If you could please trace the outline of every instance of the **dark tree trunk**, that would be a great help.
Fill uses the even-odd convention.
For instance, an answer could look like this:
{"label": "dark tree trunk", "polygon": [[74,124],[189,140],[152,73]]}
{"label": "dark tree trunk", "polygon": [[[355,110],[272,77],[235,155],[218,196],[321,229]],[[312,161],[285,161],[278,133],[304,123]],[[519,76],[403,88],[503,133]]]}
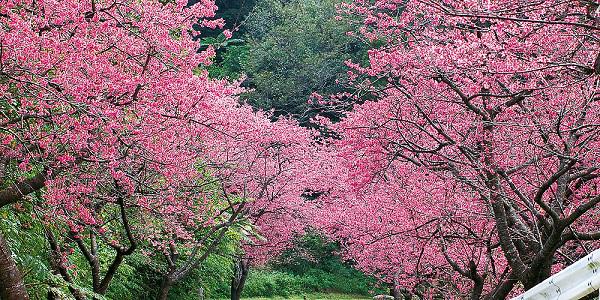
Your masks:
{"label": "dark tree trunk", "polygon": [[60,296],[58,295],[53,291],[49,289],[47,293],[47,298],[45,299],[50,300],[56,300],[60,299]]}
{"label": "dark tree trunk", "polygon": [[402,291],[397,285],[393,284],[390,288],[390,294],[394,299],[395,300],[401,300],[403,299],[403,295]]}
{"label": "dark tree trunk", "polygon": [[27,195],[44,187],[46,178],[46,171],[44,171],[32,178],[26,179],[22,181],[14,183],[9,187],[0,191],[0,208],[22,200],[25,195]]}
{"label": "dark tree trunk", "polygon": [[532,267],[529,276],[526,276],[521,280],[526,290],[528,290],[534,287],[546,279],[551,276],[552,258],[555,256],[551,255],[543,263]]}
{"label": "dark tree trunk", "polygon": [[[53,274],[62,277],[65,282],[72,284],[73,282],[72,278],[69,273],[68,270],[62,261],[61,253],[61,249],[54,235],[51,230],[45,227],[44,232],[49,244],[49,260],[51,269]],[[70,285],[69,286],[69,290],[76,300],[85,300],[86,298],[82,292]],[[50,300],[60,299],[62,298],[50,289],[48,290],[47,299]]]}
{"label": "dark tree trunk", "polygon": [[509,296],[508,295],[512,290],[514,286],[514,285],[519,281],[514,278],[514,274],[512,272],[508,277],[508,278],[498,285],[497,285],[495,289],[493,290],[482,299],[486,300],[505,299]]}
{"label": "dark tree trunk", "polygon": [[167,300],[169,292],[174,283],[174,279],[173,281],[169,276],[165,276],[161,284],[159,294],[157,300]]}
{"label": "dark tree trunk", "polygon": [[231,300],[240,300],[241,296],[249,271],[249,261],[246,259],[239,259],[236,263],[234,275],[232,279],[231,286]]}
{"label": "dark tree trunk", "polygon": [[27,300],[29,297],[25,287],[21,273],[17,267],[8,244],[0,232],[0,299],[5,300]]}
{"label": "dark tree trunk", "polygon": [[120,252],[118,252],[106,273],[103,279],[95,289],[95,293],[102,295],[106,294],[107,291],[109,287],[110,283],[116,274],[119,266],[120,266],[123,261],[125,255]]}

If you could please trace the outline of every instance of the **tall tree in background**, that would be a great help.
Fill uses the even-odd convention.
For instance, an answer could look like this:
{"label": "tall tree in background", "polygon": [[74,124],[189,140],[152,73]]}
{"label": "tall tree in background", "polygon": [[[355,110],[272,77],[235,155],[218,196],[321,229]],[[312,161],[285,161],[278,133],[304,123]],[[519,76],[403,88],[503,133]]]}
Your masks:
{"label": "tall tree in background", "polygon": [[345,61],[349,59],[357,60],[365,51],[364,45],[352,37],[345,35],[352,28],[349,24],[336,20],[336,5],[340,2],[333,0],[322,1],[306,0],[288,1],[270,0],[259,2],[245,24],[250,48],[246,63],[247,85],[254,90],[247,95],[248,102],[254,106],[269,110],[273,108],[275,116],[290,115],[305,124],[318,113],[335,119],[340,117],[340,111],[328,111],[328,108],[310,97],[313,93],[335,94],[347,91]]}
{"label": "tall tree in background", "polygon": [[314,116],[321,115],[337,120],[347,107],[331,107],[311,97],[312,93],[335,94],[349,91],[344,62],[349,59],[358,60],[366,56],[366,46],[355,38],[345,34],[354,27],[347,23],[336,19],[336,6],[340,2],[336,0],[317,1],[313,0],[296,0],[292,1],[272,0],[259,1],[242,24],[240,37],[244,40],[244,44],[225,47],[220,55],[215,66],[211,68],[211,73],[219,77],[237,77],[241,74],[247,75],[244,85],[250,89],[243,97],[252,106],[266,110],[273,110],[275,118],[282,116],[291,116],[299,120],[302,125],[307,125]]}

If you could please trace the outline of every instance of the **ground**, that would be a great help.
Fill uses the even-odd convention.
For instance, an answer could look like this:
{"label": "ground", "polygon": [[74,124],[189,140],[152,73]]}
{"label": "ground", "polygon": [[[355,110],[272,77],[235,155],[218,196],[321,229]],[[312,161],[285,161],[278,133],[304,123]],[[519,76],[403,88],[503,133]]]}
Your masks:
{"label": "ground", "polygon": [[291,296],[287,298],[283,297],[263,298],[262,297],[244,298],[244,300],[284,300],[282,299],[291,300],[356,300],[371,299],[373,298],[360,295],[354,295],[334,293],[314,293],[310,294]]}

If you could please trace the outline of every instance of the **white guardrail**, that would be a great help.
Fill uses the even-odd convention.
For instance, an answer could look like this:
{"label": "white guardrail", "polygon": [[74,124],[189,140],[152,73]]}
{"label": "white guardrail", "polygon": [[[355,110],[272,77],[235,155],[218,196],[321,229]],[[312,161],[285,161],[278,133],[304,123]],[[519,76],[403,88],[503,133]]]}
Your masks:
{"label": "white guardrail", "polygon": [[600,290],[600,249],[598,249],[556,274],[547,279],[524,293],[511,300],[540,300],[544,299],[571,300],[579,299]]}

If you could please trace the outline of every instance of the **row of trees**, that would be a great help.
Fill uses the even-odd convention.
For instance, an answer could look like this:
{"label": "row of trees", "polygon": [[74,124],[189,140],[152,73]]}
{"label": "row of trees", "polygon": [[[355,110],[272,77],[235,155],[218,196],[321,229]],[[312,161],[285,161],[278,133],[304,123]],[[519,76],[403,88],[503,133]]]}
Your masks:
{"label": "row of trees", "polygon": [[347,257],[356,260],[361,269],[378,275],[393,286],[397,297],[410,294],[478,299],[502,299],[531,287],[599,246],[599,170],[600,30],[600,11],[595,1],[372,1],[356,0],[341,7],[342,12],[363,17],[362,27],[355,33],[367,39],[383,41],[385,45],[369,51],[370,62],[367,66],[349,62],[357,85],[365,87],[379,100],[361,105],[334,127],[343,137],[335,143],[342,183],[330,189],[326,206],[317,220],[331,236],[344,242]]}
{"label": "row of trees", "polygon": [[[231,293],[238,298],[249,266],[285,249],[293,235],[309,224],[342,244],[344,257],[355,262],[359,268],[391,284],[394,296],[411,295],[501,299],[531,287],[598,246],[599,160],[600,27],[598,3],[586,1],[446,1],[356,0],[338,5],[338,12],[352,24],[349,34],[369,43],[368,64],[346,48],[355,42],[339,37],[343,51],[323,43],[296,43],[303,52],[323,51],[322,62],[344,58],[350,70],[346,75],[356,90],[352,94],[338,85],[337,77],[314,65],[303,83],[286,86],[292,64],[308,64],[306,57],[279,52],[277,72],[255,70],[249,82],[258,88],[270,82],[280,90],[296,90],[277,113],[299,116],[303,124],[315,122],[331,131],[324,137],[285,117],[271,123],[272,116],[239,104],[240,83],[208,78],[208,69],[216,50],[211,46],[200,48],[194,27],[221,28],[223,21],[214,18],[216,6],[210,1],[71,1],[10,0],[0,6],[0,148],[1,158],[0,207],[33,202],[35,216],[43,222],[53,272],[62,278],[73,298],[85,299],[87,291],[80,288],[68,254],[75,252],[88,264],[90,291],[104,295],[125,258],[138,252],[161,258],[162,283],[157,298],[166,299],[170,289],[215,252],[232,228],[255,238],[243,239]],[[27,299],[27,292],[6,240],[0,236],[0,298]],[[271,48],[287,45],[268,36],[286,31],[285,20],[294,13],[286,5],[270,3],[269,11],[281,12],[248,27]],[[336,123],[313,117],[310,104],[297,111],[285,106],[306,96],[313,87],[324,93],[340,93],[328,98],[315,93],[311,101],[323,115],[337,108],[331,119],[337,120],[349,102],[365,102]],[[276,107],[271,102],[282,97],[264,89],[265,96],[249,100],[258,106]],[[268,50],[256,48],[255,66],[269,64]],[[344,29],[319,28],[321,23],[307,23],[306,29],[328,35]],[[317,3],[299,2],[293,7],[310,11]]]}
{"label": "row of trees", "polygon": [[[187,1],[27,1],[13,0],[0,5],[0,105],[1,207],[33,202],[35,216],[43,223],[52,272],[61,277],[73,297],[79,299],[105,294],[126,257],[138,252],[162,258],[162,283],[156,298],[166,299],[171,288],[194,270],[214,252],[233,227],[249,236],[243,247],[246,256],[260,262],[267,248],[271,254],[277,253],[302,226],[302,220],[311,207],[302,203],[302,195],[315,169],[309,160],[318,158],[318,149],[312,141],[312,133],[286,118],[272,123],[266,115],[238,102],[236,96],[241,90],[236,83],[209,79],[206,69],[215,53],[211,46],[200,52],[193,25],[219,29],[223,21],[214,18],[216,6],[211,0],[188,5]],[[0,235],[0,299],[28,299],[28,294],[7,242]],[[76,253],[87,265],[89,280],[80,280],[71,259]],[[56,290],[49,289],[48,298],[59,297]],[[89,282],[90,286],[83,289],[76,283]],[[261,234],[267,241],[252,237]]]}

